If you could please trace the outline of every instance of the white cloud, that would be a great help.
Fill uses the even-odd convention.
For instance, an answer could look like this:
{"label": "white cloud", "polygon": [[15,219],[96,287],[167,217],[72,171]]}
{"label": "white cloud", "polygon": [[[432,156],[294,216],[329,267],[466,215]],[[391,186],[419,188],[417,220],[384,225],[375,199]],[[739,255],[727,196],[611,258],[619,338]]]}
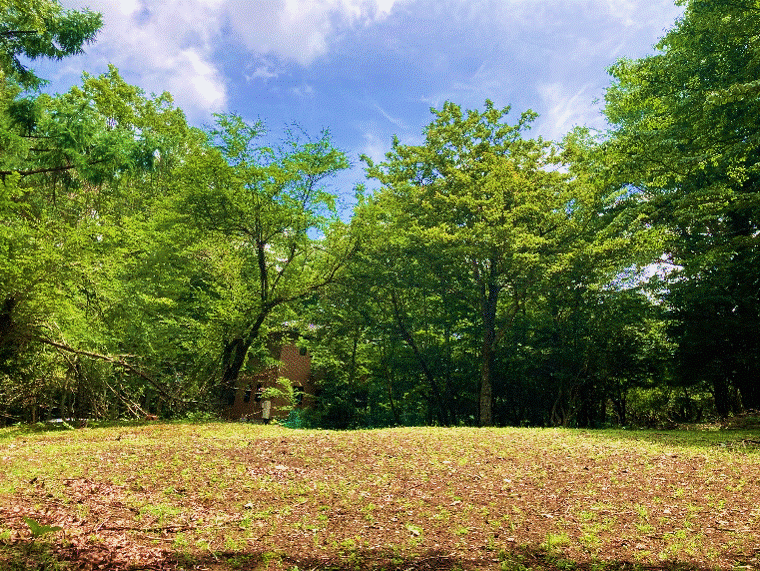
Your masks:
{"label": "white cloud", "polygon": [[372,125],[366,125],[363,137],[363,145],[360,151],[360,154],[365,155],[373,161],[377,163],[382,161],[385,159],[385,155],[389,150],[388,138],[385,136],[378,136],[377,131]]}
{"label": "white cloud", "polygon": [[[210,112],[226,110],[229,100],[243,101],[243,96],[228,93],[238,79],[265,84],[275,102],[285,109],[282,97],[297,96],[316,100],[354,74],[358,80],[350,83],[353,96],[378,119],[378,126],[417,133],[416,118],[406,114],[414,102],[424,101],[438,108],[447,99],[468,107],[480,107],[487,97],[502,105],[513,104],[515,115],[530,107],[542,113],[535,130],[547,137],[559,136],[575,124],[598,125],[599,113],[592,103],[609,83],[603,69],[621,55],[643,55],[664,31],[662,21],[672,23],[682,10],[667,0],[88,0],[92,9],[104,13],[104,27],[95,45],[88,47],[87,71],[100,73],[110,61],[122,70],[123,75],[149,92],[170,91],[193,123],[208,122]],[[331,67],[328,81],[293,67],[308,65],[349,61],[345,69]],[[225,54],[228,61],[221,62],[220,48],[244,47],[244,53]],[[340,49],[357,57],[319,59]],[[62,0],[65,7],[78,8],[83,0]],[[77,66],[62,63],[56,72],[72,70]],[[364,138],[366,147],[373,151],[377,142]],[[225,79],[223,67],[226,63],[234,74]]]}
{"label": "white cloud", "polygon": [[400,0],[274,0],[263,2],[251,2],[247,0],[227,0],[223,9],[230,25],[249,51],[256,54],[267,54],[305,66],[327,52],[331,42],[342,30],[357,25],[365,25],[383,19]]}
{"label": "white cloud", "polygon": [[226,91],[218,73],[202,55],[192,49],[187,49],[180,52],[169,68],[176,71],[170,81],[171,85],[169,89],[172,93],[183,93],[199,103],[202,108],[214,111],[222,109],[226,102]]}
{"label": "white cloud", "polygon": [[[227,102],[226,82],[212,60],[214,38],[218,36],[221,23],[218,13],[220,5],[219,0],[196,0],[181,2],[166,0],[91,0],[90,9],[103,13],[104,25],[94,46],[88,48],[88,69],[94,68],[105,70],[106,64],[112,63],[122,71],[122,75],[138,75],[138,85],[148,92],[170,91],[174,97],[176,104],[184,109],[192,120],[205,121],[211,112],[222,110]],[[67,0],[63,3],[66,7],[79,8],[77,0]]]}
{"label": "white cloud", "polygon": [[537,89],[542,101],[543,113],[538,121],[541,133],[546,139],[558,140],[573,128],[580,125],[600,129],[604,129],[604,121],[600,107],[593,103],[594,85],[586,84],[578,89],[573,89],[562,83],[540,84]]}
{"label": "white cloud", "polygon": [[277,63],[273,61],[269,58],[261,57],[254,63],[250,64],[247,68],[248,70],[253,69],[251,73],[244,72],[245,79],[249,82],[260,79],[266,82],[271,79],[275,79],[281,75],[282,71]]}
{"label": "white cloud", "polygon": [[[531,134],[552,138],[560,137],[575,125],[583,124],[604,129],[605,123],[595,100],[601,99],[610,80],[604,71],[621,56],[640,57],[653,51],[652,47],[684,10],[668,0],[457,0],[417,0],[414,12],[420,15],[423,5],[431,16],[419,23],[435,23],[439,26],[431,31],[421,25],[424,47],[417,52],[443,54],[430,62],[447,79],[433,85],[432,90],[419,99],[438,107],[446,100],[455,101],[463,106],[480,108],[487,97],[500,106],[513,105],[512,121],[525,109],[532,108],[540,114]],[[409,36],[408,43],[420,36]]]}
{"label": "white cloud", "polygon": [[292,94],[299,98],[309,98],[314,96],[314,88],[310,85],[305,83],[299,86],[291,88],[290,91]]}
{"label": "white cloud", "polygon": [[117,7],[122,14],[126,16],[130,16],[141,9],[141,4],[140,0],[124,0],[121,2],[117,3]]}
{"label": "white cloud", "polygon": [[[171,91],[177,104],[187,112],[191,119],[202,120],[212,112],[223,110],[227,103],[227,84],[214,59],[218,41],[223,34],[229,34],[242,43],[256,63],[243,76],[250,81],[275,79],[284,73],[282,63],[293,62],[305,66],[328,51],[332,42],[340,33],[353,26],[365,25],[385,18],[400,0],[112,0],[91,0],[90,8],[104,14],[104,26],[95,45],[88,50],[100,69],[111,63],[140,77],[140,86],[149,92]],[[299,95],[308,96],[313,93],[311,86],[305,85],[293,91]],[[63,0],[65,7],[79,8],[79,0]]]}

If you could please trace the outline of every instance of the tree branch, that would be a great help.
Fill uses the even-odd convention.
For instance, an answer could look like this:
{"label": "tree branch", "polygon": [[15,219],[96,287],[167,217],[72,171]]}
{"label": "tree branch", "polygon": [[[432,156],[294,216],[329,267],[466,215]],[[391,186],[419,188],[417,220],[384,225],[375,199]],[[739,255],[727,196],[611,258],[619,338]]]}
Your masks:
{"label": "tree branch", "polygon": [[[47,173],[52,172],[61,172],[77,168],[77,165],[64,165],[53,167],[48,167],[23,171],[18,170],[0,171],[0,175],[3,179],[7,176],[17,173],[22,177],[30,176],[30,175]],[[91,166],[102,163],[107,162],[108,158],[90,162],[86,166]]]}
{"label": "tree branch", "polygon": [[149,383],[163,396],[172,401],[177,402],[186,403],[190,402],[170,394],[164,388],[161,384],[148,375],[122,359],[115,357],[78,349],[38,336],[35,340],[42,343],[70,353],[104,361],[121,367]]}
{"label": "tree branch", "polygon": [[38,34],[39,32],[36,30],[10,30],[8,31],[0,32],[0,36],[5,37],[10,37],[22,35]]}

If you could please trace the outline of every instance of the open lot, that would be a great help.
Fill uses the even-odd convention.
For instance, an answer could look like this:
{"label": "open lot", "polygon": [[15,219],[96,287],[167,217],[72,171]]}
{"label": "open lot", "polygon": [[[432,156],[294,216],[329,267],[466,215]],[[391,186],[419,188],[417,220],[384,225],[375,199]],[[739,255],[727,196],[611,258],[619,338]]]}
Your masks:
{"label": "open lot", "polygon": [[51,431],[11,428],[0,430],[0,569],[201,569],[224,570],[473,569],[523,570],[712,569],[760,569],[760,432],[724,430],[659,432],[592,431],[537,429],[412,428],[346,432],[291,430],[280,427],[237,424],[149,424]]}

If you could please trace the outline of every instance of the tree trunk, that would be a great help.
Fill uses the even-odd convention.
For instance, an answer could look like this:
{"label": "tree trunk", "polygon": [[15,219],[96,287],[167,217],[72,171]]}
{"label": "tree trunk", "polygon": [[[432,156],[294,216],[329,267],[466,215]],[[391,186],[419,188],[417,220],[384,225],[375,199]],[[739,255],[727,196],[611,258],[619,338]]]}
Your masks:
{"label": "tree trunk", "polygon": [[16,325],[14,321],[14,311],[18,301],[13,297],[9,297],[5,299],[0,307],[0,367],[5,368],[7,364],[17,355],[19,342],[16,338]]}
{"label": "tree trunk", "polygon": [[487,341],[483,342],[483,360],[481,370],[481,379],[479,401],[479,425],[484,427],[493,425],[492,409],[493,405],[492,374],[493,363],[492,350]]}
{"label": "tree trunk", "polygon": [[238,338],[226,343],[224,351],[224,368],[222,378],[222,382],[225,388],[231,388],[235,387],[241,369],[245,362],[246,356],[253,340]]}
{"label": "tree trunk", "polygon": [[479,400],[479,426],[493,426],[493,377],[495,365],[496,327],[496,316],[499,288],[492,280],[488,285],[483,287],[481,302],[483,325],[483,335],[481,353],[481,378]]}
{"label": "tree trunk", "polygon": [[245,362],[249,350],[254,341],[258,338],[260,329],[271,309],[275,305],[271,305],[261,311],[247,333],[226,343],[224,348],[222,362],[223,367],[222,384],[225,389],[235,389],[240,372]]}
{"label": "tree trunk", "polygon": [[717,373],[713,379],[713,394],[716,411],[721,418],[726,418],[729,413],[729,390],[728,382]]}
{"label": "tree trunk", "polygon": [[390,370],[386,364],[385,368],[387,384],[387,391],[389,402],[395,425],[400,427],[401,422],[395,403],[392,386],[393,382],[392,375]]}
{"label": "tree trunk", "polygon": [[752,366],[744,366],[740,372],[736,375],[735,382],[740,394],[742,407],[746,410],[756,410],[760,409],[760,382],[757,376],[758,369],[753,362]]}

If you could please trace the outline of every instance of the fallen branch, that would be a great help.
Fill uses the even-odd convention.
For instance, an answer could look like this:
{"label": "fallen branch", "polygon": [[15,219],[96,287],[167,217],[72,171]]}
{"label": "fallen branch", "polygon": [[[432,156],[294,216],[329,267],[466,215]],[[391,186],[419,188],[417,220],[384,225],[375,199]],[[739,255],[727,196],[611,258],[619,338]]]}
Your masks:
{"label": "fallen branch", "polygon": [[46,338],[38,337],[35,340],[44,344],[49,345],[63,351],[86,357],[105,361],[120,367],[146,381],[163,396],[171,401],[187,404],[191,404],[191,402],[171,394],[156,380],[121,358],[78,349],[69,346]]}

